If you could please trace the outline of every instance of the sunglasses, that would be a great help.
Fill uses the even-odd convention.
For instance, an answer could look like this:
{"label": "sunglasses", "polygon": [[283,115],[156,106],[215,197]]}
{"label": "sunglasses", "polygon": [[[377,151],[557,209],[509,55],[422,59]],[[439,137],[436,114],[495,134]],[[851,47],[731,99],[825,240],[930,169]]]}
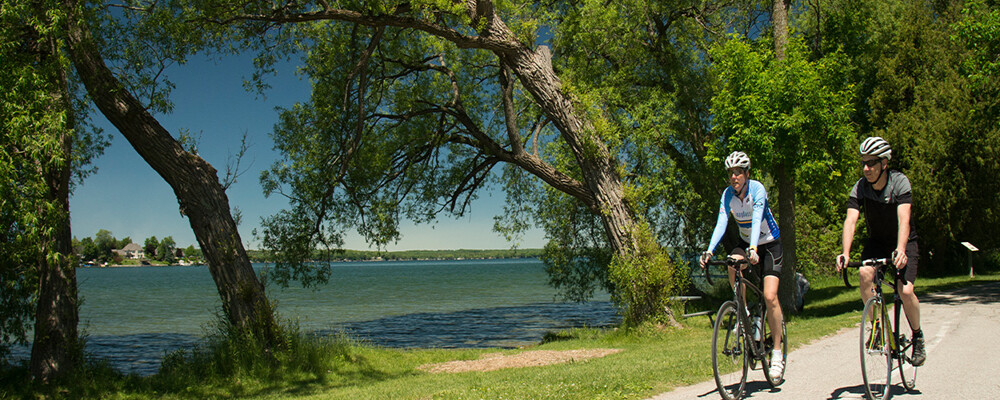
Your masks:
{"label": "sunglasses", "polygon": [[879,158],[875,158],[877,159],[873,159],[866,161],[863,160],[859,162],[862,167],[866,166],[870,168],[872,168],[877,165],[881,163],[881,159]]}

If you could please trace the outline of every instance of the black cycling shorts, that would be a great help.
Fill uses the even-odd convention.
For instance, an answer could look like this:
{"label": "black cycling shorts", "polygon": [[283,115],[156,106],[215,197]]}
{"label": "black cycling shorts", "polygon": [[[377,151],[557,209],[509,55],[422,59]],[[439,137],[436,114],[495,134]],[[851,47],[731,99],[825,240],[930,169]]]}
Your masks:
{"label": "black cycling shorts", "polygon": [[[918,246],[916,240],[910,240],[905,247],[905,252],[907,257],[907,261],[904,274],[905,280],[911,283],[915,282],[918,268],[919,252]],[[892,254],[896,246],[890,246],[869,240],[864,247],[861,256],[862,260],[874,258],[891,258]]]}
{"label": "black cycling shorts", "polygon": [[[762,276],[772,275],[780,278],[782,266],[782,257],[783,253],[780,239],[758,246],[758,255],[760,259],[757,265],[761,266]],[[729,254],[739,254],[745,257],[745,249],[749,248],[749,243],[740,240],[739,247],[732,249]]]}

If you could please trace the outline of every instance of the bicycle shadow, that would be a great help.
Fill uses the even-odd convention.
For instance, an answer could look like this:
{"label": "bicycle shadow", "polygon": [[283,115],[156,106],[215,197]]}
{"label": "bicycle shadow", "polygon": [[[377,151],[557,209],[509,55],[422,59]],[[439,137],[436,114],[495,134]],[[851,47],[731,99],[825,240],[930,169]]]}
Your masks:
{"label": "bicycle shadow", "polygon": [[[755,394],[764,392],[771,393],[777,393],[781,391],[781,387],[773,387],[765,381],[748,381],[745,386],[742,398],[753,398]],[[719,393],[717,388],[698,396],[700,398],[704,398],[714,393]],[[726,388],[734,388],[738,385],[731,385]]]}
{"label": "bicycle shadow", "polygon": [[[855,386],[838,388],[831,393],[827,400],[854,399],[867,399],[864,384]],[[890,389],[890,398],[905,394],[918,395],[922,393],[917,389],[909,392],[901,384],[892,385]]]}
{"label": "bicycle shadow", "polygon": [[781,392],[781,386],[773,387],[765,381],[750,381],[752,382],[747,382],[744,393],[744,398],[752,398],[756,394],[765,392],[768,393],[776,393]]}

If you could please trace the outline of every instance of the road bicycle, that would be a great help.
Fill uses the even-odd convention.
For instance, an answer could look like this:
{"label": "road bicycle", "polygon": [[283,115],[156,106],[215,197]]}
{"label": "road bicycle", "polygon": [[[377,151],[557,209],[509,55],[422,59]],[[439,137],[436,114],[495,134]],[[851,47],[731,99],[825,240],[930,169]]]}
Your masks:
{"label": "road bicycle", "polygon": [[[908,327],[909,323],[902,309],[902,303],[897,287],[904,279],[902,271],[896,269],[889,258],[874,258],[858,262],[850,262],[842,271],[843,279],[846,286],[851,288],[847,275],[847,268],[874,267],[876,272],[873,281],[873,295],[864,305],[860,330],[860,347],[861,367],[866,393],[869,399],[887,399],[891,394],[891,376],[894,368],[899,370],[904,388],[909,392],[915,388],[917,367],[912,365],[910,358],[907,354],[913,345],[911,338],[901,332],[901,319]],[[891,325],[883,322],[890,322],[883,295],[882,288],[883,284],[888,285],[883,276],[887,270],[892,271],[894,292],[893,307],[893,317]],[[897,366],[892,365],[895,359]]]}
{"label": "road bicycle", "polygon": [[[784,376],[770,376],[770,366],[772,361],[773,339],[767,319],[767,310],[763,300],[762,286],[762,277],[757,276],[746,260],[729,259],[706,262],[706,266],[726,266],[741,271],[738,267],[746,265],[747,269],[742,269],[742,273],[736,273],[733,286],[733,299],[725,302],[719,308],[714,326],[712,342],[712,355],[713,371],[719,392],[724,399],[733,400],[741,398],[746,387],[748,369],[755,369],[759,360],[769,386],[776,387],[782,383]],[[787,360],[787,339],[784,321],[781,322],[782,364]],[[707,267],[704,275],[711,286],[712,281]],[[746,297],[753,301],[748,306]],[[751,282],[750,277],[756,278]],[[745,297],[740,293],[747,293]]]}

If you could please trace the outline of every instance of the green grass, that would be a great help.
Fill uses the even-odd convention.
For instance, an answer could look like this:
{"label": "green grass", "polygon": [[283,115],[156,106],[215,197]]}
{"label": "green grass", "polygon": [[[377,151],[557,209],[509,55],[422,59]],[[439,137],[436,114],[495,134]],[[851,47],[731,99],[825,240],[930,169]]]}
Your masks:
{"label": "green grass", "polygon": [[[640,399],[677,387],[711,379],[711,328],[708,317],[695,317],[684,321],[683,329],[665,329],[649,326],[632,329],[579,329],[551,334],[547,343],[523,349],[501,350],[384,349],[350,342],[344,338],[311,338],[294,333],[296,342],[287,353],[277,356],[283,361],[280,366],[269,366],[253,359],[240,361],[238,343],[224,350],[207,351],[201,355],[176,356],[160,374],[143,378],[116,374],[105,366],[93,366],[58,388],[41,388],[25,385],[27,374],[21,369],[7,369],[0,377],[0,398],[62,397],[128,399],[256,398],[263,399]],[[828,277],[813,280],[805,311],[787,322],[790,349],[794,349],[856,323],[861,309],[857,289],[846,289],[840,280]],[[431,374],[418,369],[420,365],[456,360],[476,359],[483,354],[493,352],[515,353],[530,350],[566,350],[587,348],[617,348],[625,351],[605,357],[567,364],[479,372]],[[918,295],[988,281],[1000,281],[1000,274],[982,274],[971,280],[966,276],[925,279],[918,280]],[[227,363],[241,364],[247,367],[222,367]]]}

